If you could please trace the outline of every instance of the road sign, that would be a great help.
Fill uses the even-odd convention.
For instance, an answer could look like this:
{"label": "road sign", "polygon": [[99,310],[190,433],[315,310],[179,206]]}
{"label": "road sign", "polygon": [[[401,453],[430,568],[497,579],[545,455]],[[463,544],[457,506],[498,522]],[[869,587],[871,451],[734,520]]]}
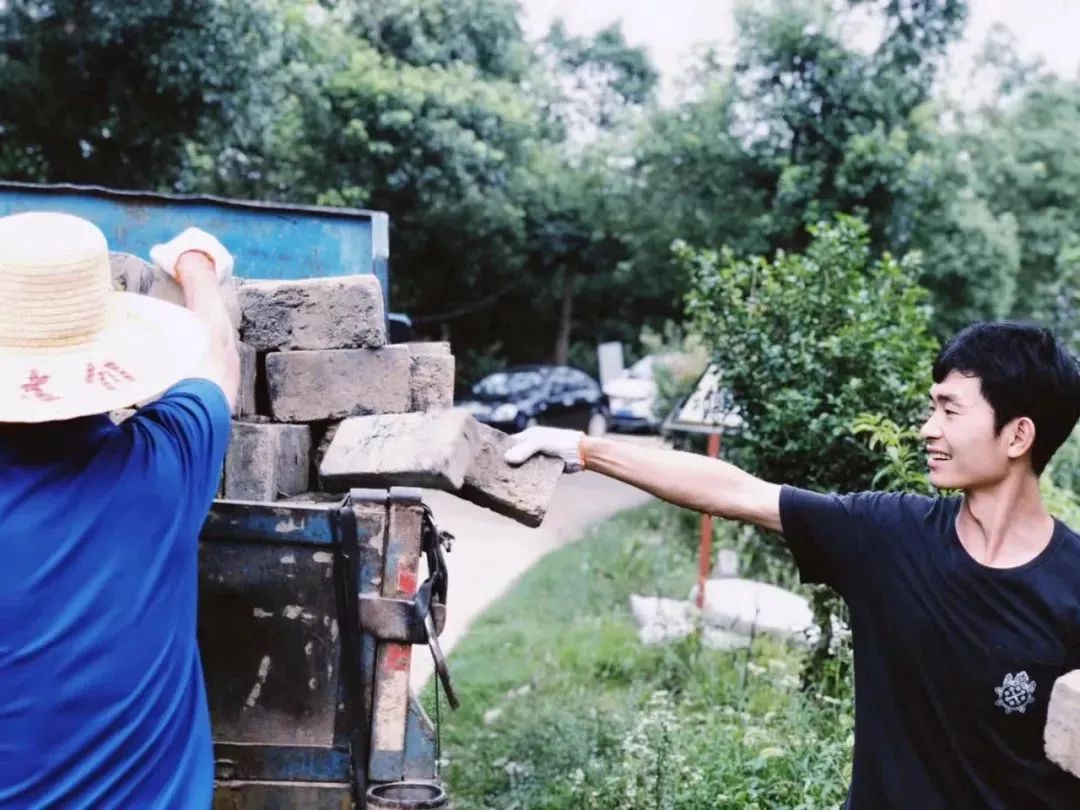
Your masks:
{"label": "road sign", "polygon": [[663,426],[664,431],[719,434],[732,432],[742,425],[742,420],[729,393],[722,386],[722,374],[719,364],[712,363],[708,366],[695,385],[693,392],[671,411]]}

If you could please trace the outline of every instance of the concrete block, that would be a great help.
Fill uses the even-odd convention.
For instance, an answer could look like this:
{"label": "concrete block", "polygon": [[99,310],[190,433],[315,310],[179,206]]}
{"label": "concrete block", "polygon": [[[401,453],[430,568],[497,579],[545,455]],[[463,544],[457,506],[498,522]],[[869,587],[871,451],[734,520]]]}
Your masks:
{"label": "concrete block", "polygon": [[459,494],[464,498],[529,526],[539,526],[543,520],[564,466],[561,460],[537,455],[519,467],[510,466],[502,458],[510,442],[510,437],[498,430],[470,419],[477,437],[476,450],[472,463],[466,474],[464,484]]}
{"label": "concrete block", "polygon": [[475,449],[475,421],[464,411],[451,409],[437,412],[354,417],[344,420],[334,433],[319,468],[320,479],[324,490],[343,491],[352,487],[418,486],[453,491],[462,486]]}
{"label": "concrete block", "polygon": [[435,343],[425,344],[413,343],[408,345],[412,356],[411,365],[411,396],[410,411],[424,411],[449,408],[453,406],[455,362],[448,343]]}
{"label": "concrete block", "polygon": [[266,374],[271,413],[276,420],[284,422],[306,422],[342,419],[350,416],[407,412],[411,403],[410,381],[411,375],[411,355],[406,346],[387,346],[380,349],[346,349],[271,353],[266,356]]}
{"label": "concrete block", "polygon": [[1053,686],[1048,707],[1047,721],[1044,730],[1044,745],[1047,758],[1074,776],[1080,777],[1080,668],[1067,673],[1056,680]]}
{"label": "concrete block", "polygon": [[248,280],[239,290],[243,316],[241,327],[242,339],[260,351],[339,349],[348,348],[376,348],[386,344],[386,327],[381,286],[374,274],[286,281],[274,280]]}
{"label": "concrete block", "polygon": [[256,412],[257,353],[254,348],[239,341],[237,347],[240,359],[240,380],[235,412],[236,417],[243,417],[254,416]]}
{"label": "concrete block", "polygon": [[357,417],[344,420],[338,427],[319,466],[319,478],[324,489],[341,492],[351,487],[417,486],[445,490],[532,527],[541,524],[564,466],[562,461],[545,457],[535,457],[519,467],[511,467],[502,460],[510,438],[496,429],[480,424],[461,409],[447,409],[422,413]]}
{"label": "concrete block", "polygon": [[[131,254],[115,252],[109,254],[114,289],[157,298],[184,307],[183,293],[179,284],[155,265]],[[234,327],[239,329],[241,322],[241,307],[238,291],[239,281],[231,276],[223,281],[221,287],[224,303]]]}
{"label": "concrete block", "polygon": [[310,427],[306,426],[240,422],[234,422],[232,437],[226,456],[223,493],[226,499],[270,502],[283,495],[293,495],[307,490],[309,478],[309,458],[311,447]]}
{"label": "concrete block", "polygon": [[451,347],[449,342],[441,341],[416,341],[396,344],[408,347],[413,355],[451,355]]}

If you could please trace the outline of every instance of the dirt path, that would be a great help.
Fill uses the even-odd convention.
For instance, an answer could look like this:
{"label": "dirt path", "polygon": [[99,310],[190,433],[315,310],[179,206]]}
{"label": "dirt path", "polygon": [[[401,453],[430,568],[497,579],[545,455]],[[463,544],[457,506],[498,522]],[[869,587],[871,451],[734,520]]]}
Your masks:
{"label": "dirt path", "polygon": [[[456,541],[447,561],[450,577],[448,619],[439,641],[447,654],[463,636],[474,619],[544,555],[580,537],[589,526],[620,511],[647,503],[652,497],[636,489],[594,473],[585,472],[563,477],[558,484],[551,507],[542,527],[531,529],[443,492],[426,490],[423,497],[431,507],[438,526],[454,534]],[[431,659],[424,648],[416,646],[411,673],[412,686],[419,691],[432,672]],[[634,442],[655,443],[656,439],[631,437]]]}

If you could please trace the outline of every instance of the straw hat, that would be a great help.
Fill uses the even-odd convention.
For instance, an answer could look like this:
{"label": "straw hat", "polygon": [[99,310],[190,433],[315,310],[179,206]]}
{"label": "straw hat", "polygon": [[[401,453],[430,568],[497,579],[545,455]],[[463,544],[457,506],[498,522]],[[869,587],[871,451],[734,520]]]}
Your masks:
{"label": "straw hat", "polygon": [[45,422],[103,413],[154,397],[189,374],[208,348],[208,331],[189,310],[163,301],[113,290],[105,235],[91,222],[66,214],[33,212],[0,217],[0,422]]}

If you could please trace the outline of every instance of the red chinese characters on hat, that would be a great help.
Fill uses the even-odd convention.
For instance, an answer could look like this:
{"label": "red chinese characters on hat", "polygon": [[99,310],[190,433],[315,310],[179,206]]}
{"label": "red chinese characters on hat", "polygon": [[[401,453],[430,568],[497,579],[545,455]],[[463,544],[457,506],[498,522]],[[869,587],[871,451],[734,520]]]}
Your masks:
{"label": "red chinese characters on hat", "polygon": [[27,379],[21,386],[23,398],[32,398],[42,402],[49,402],[58,400],[59,398],[46,390],[45,386],[47,385],[50,379],[50,375],[42,374],[35,369],[31,369],[28,374]]}
{"label": "red chinese characters on hat", "polygon": [[115,391],[118,385],[134,382],[136,378],[115,362],[110,360],[105,362],[100,368],[91,362],[87,363],[85,380],[88,385],[99,385],[110,391]]}

